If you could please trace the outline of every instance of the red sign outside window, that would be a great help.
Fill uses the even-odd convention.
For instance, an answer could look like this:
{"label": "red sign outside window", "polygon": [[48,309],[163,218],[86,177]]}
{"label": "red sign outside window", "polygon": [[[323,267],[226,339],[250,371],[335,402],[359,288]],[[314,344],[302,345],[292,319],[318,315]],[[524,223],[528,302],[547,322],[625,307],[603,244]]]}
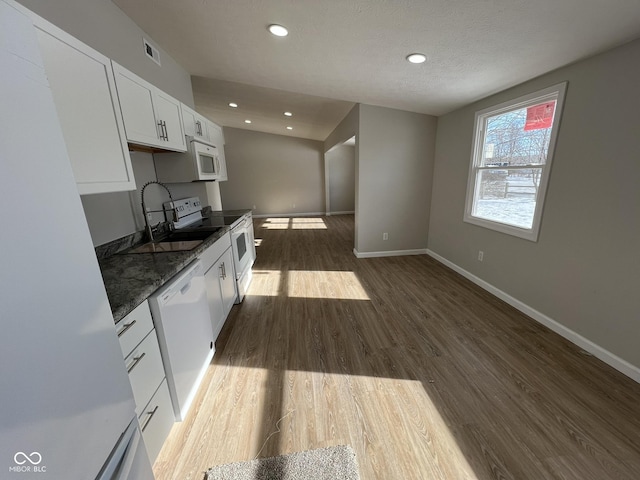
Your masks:
{"label": "red sign outside window", "polygon": [[527,114],[526,123],[524,129],[526,131],[549,128],[552,126],[554,113],[555,110],[556,100],[527,108]]}

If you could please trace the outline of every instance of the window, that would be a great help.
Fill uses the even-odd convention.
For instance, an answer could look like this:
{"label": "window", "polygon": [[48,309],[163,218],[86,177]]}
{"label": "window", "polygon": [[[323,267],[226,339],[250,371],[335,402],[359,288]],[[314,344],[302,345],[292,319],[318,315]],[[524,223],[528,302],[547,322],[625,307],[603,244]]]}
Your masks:
{"label": "window", "polygon": [[564,83],[477,112],[475,118],[473,149],[468,184],[464,221],[533,241],[537,241],[545,196],[566,86]]}

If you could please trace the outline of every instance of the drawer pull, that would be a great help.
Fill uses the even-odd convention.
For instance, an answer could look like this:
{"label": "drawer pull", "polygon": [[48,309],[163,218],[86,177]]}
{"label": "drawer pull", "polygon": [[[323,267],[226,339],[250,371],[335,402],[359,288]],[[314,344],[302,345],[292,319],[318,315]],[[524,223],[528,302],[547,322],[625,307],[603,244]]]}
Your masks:
{"label": "drawer pull", "polygon": [[136,322],[136,320],[134,320],[131,322],[123,325],[125,326],[117,333],[118,337],[122,336],[125,332],[131,328]]}
{"label": "drawer pull", "polygon": [[133,363],[127,368],[127,372],[130,373],[139,363],[146,354],[146,352],[143,352],[141,355],[133,358]]}
{"label": "drawer pull", "polygon": [[147,417],[144,423],[141,427],[142,432],[144,432],[152,418],[155,414],[159,407],[160,406],[155,406],[155,407],[152,411],[146,412],[148,416]]}

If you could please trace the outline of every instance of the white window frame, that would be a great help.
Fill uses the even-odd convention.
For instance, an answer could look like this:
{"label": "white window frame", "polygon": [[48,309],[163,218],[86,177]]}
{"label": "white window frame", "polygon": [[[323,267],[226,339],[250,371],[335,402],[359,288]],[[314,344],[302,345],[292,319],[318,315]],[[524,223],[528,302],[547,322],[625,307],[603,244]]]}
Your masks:
{"label": "white window frame", "polygon": [[[553,159],[566,90],[567,82],[558,84],[476,112],[475,116],[473,144],[468,180],[464,218],[464,222],[469,223],[518,237],[534,242],[538,239],[546,193]],[[474,200],[479,193],[479,172],[490,168],[505,169],[505,167],[481,167],[483,151],[485,122],[488,118],[510,111],[539,104],[554,98],[556,99],[556,108],[552,125],[546,161],[542,168],[542,172],[534,214],[532,227],[528,229],[478,217],[472,215]],[[537,169],[541,165],[535,165]]]}

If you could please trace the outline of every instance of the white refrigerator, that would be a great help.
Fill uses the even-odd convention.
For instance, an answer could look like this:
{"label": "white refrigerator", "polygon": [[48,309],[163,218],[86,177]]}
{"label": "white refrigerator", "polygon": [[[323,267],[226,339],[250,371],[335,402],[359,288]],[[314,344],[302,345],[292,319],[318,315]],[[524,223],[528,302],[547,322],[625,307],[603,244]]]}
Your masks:
{"label": "white refrigerator", "polygon": [[0,479],[84,480],[98,478],[153,479],[153,474],[139,431],[132,394],[104,287],[39,52],[34,28],[11,0],[0,0],[0,198],[2,206],[0,233]]}

